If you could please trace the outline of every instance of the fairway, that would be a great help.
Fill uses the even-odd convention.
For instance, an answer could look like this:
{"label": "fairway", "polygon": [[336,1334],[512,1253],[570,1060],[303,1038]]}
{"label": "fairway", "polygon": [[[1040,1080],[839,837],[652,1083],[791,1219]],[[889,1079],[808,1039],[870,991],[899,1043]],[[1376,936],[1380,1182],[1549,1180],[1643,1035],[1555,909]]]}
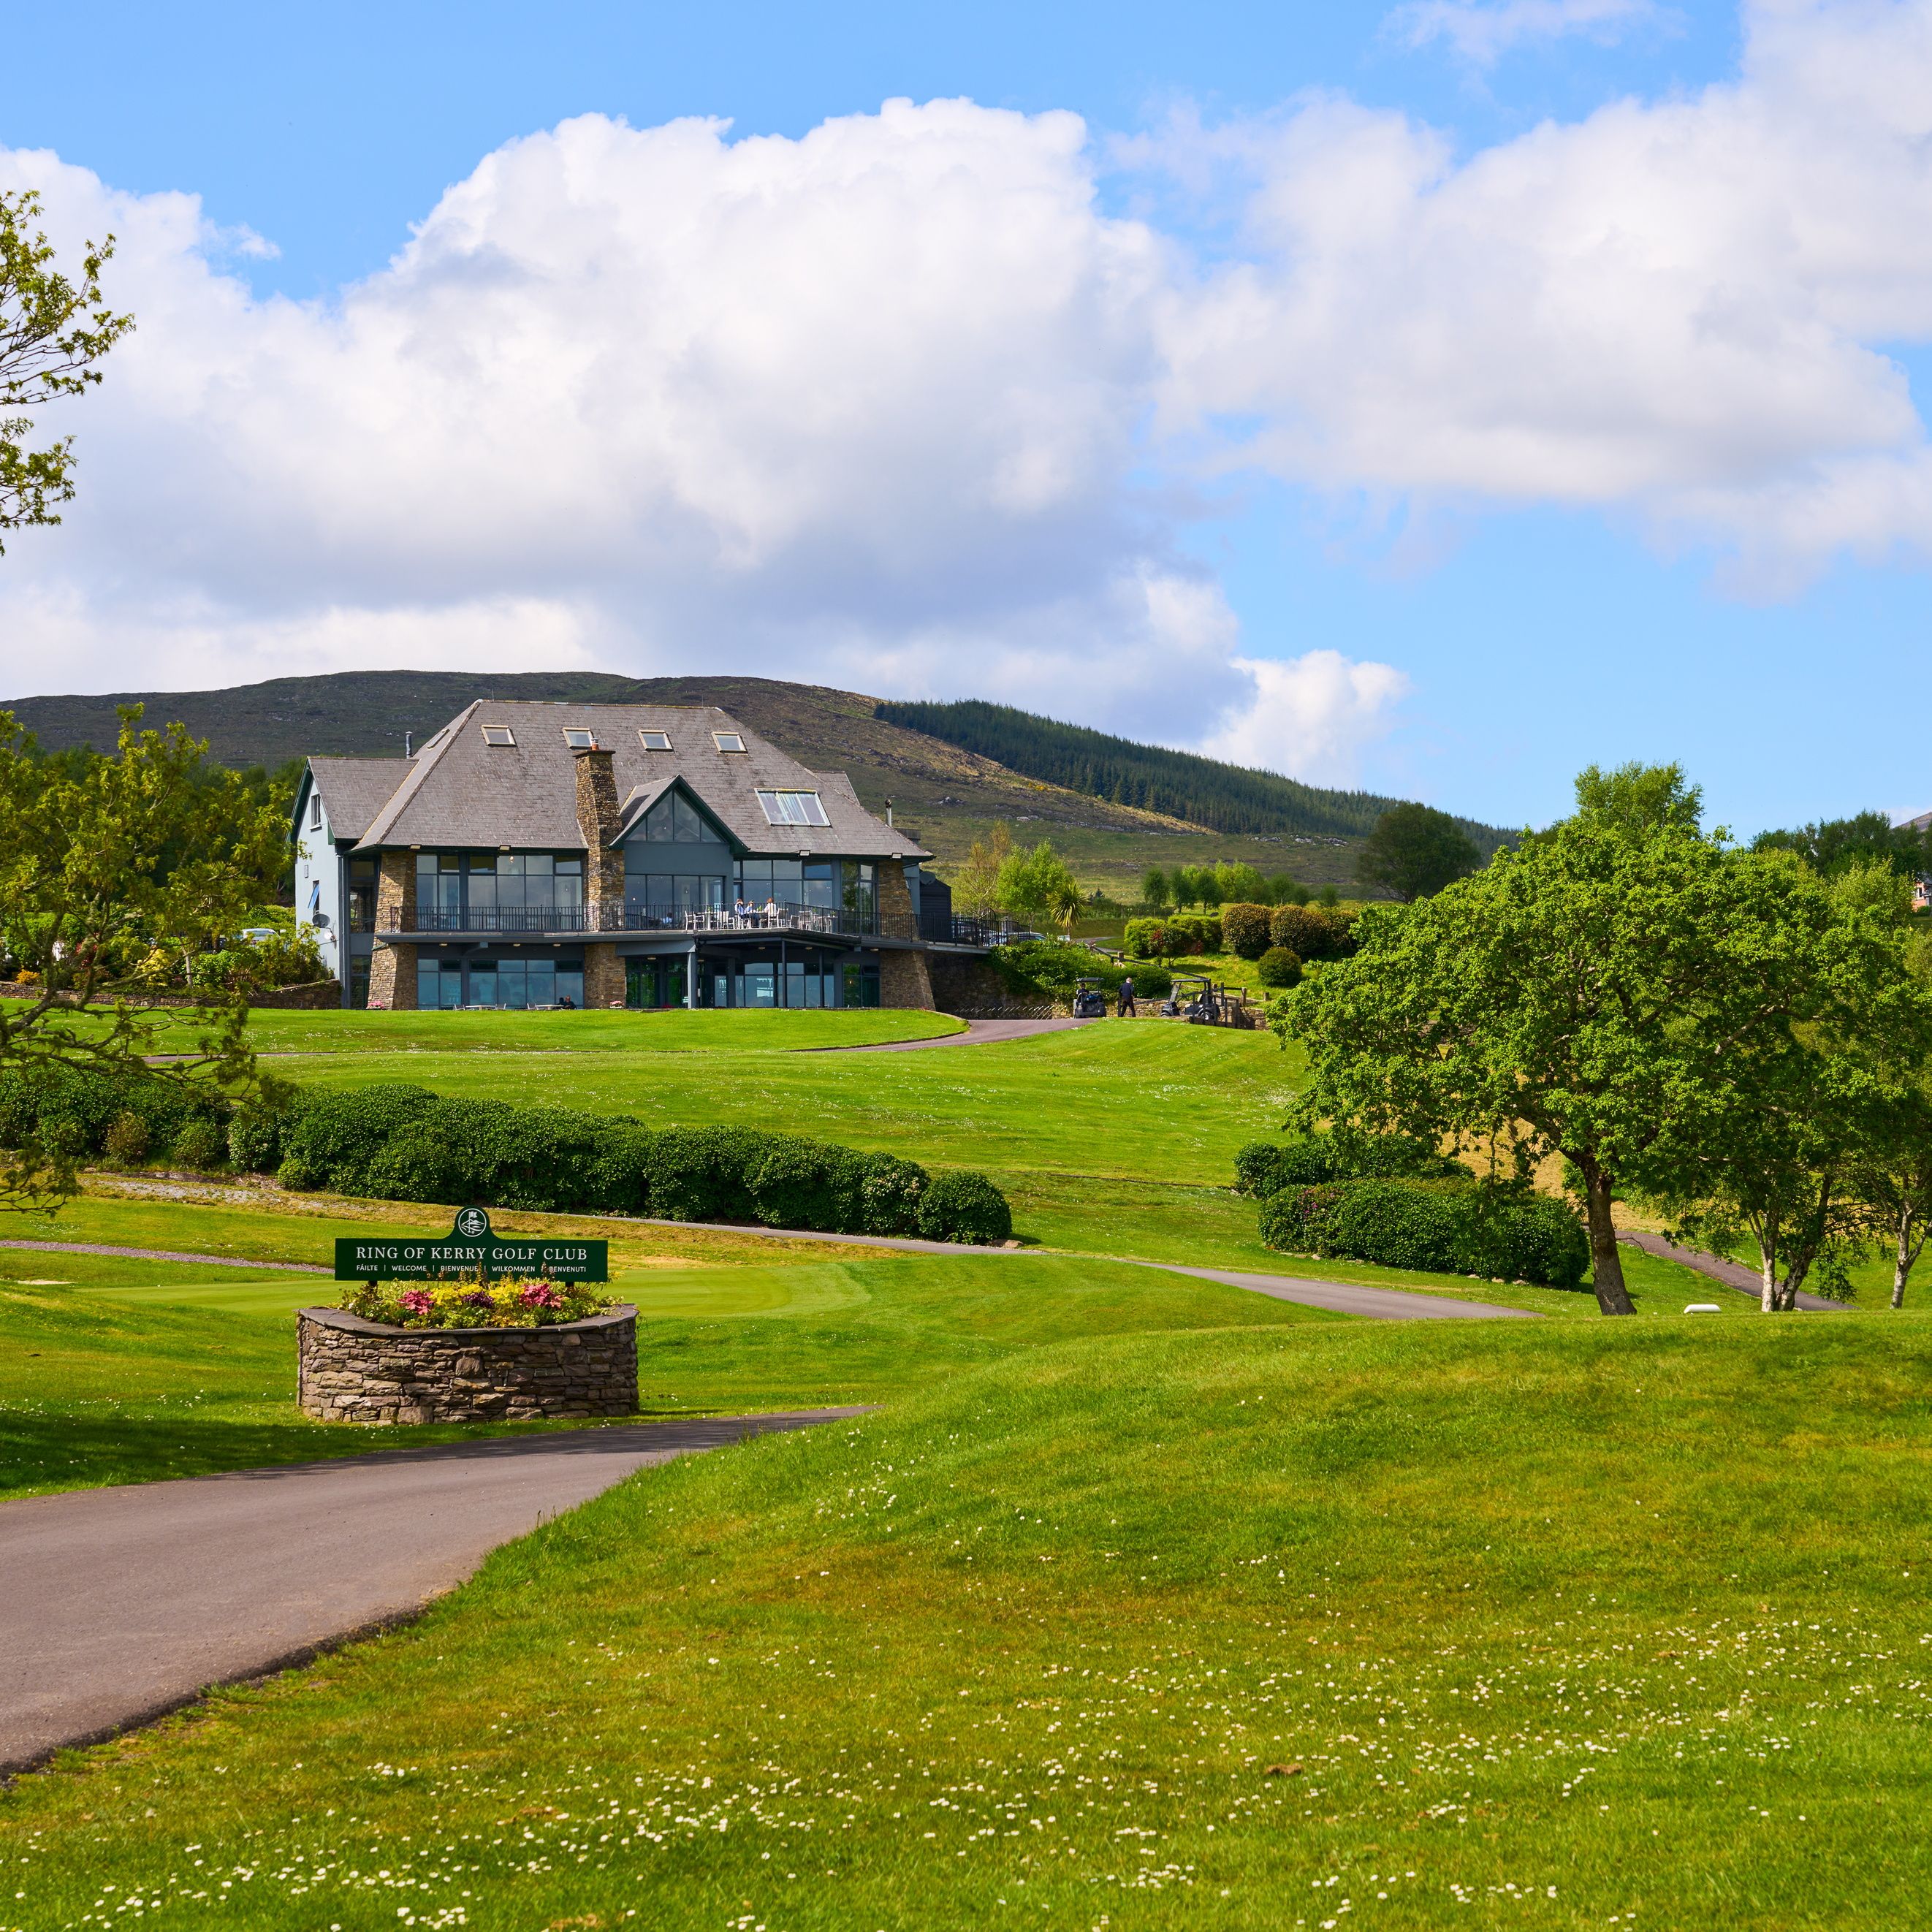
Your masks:
{"label": "fairway", "polygon": [[464,1052],[412,1048],[385,1054],[378,1068],[360,1052],[299,1053],[275,1063],[278,1076],[312,1084],[355,1085],[376,1078],[409,1080],[442,1094],[526,1102],[536,1097],[595,1111],[634,1114],[653,1126],[724,1124],[782,1129],[860,1148],[892,1151],[932,1163],[1228,1184],[1237,1148],[1279,1127],[1300,1066],[1270,1035],[1177,1024],[1106,1022],[1082,1028],[1010,1041],[903,1054],[740,1053],[724,1047],[701,1053],[574,1053],[562,1082],[554,1060],[518,1052]]}
{"label": "fairway", "polygon": [[165,1922],[237,1922],[214,1901],[244,1895],[251,1927],[388,1925],[915,1928],[988,1924],[1088,1928],[1513,1925],[1771,1928],[1916,1924],[1932,1869],[1922,1820],[1931,1713],[1923,1590],[1932,1327],[1859,1316],[1761,1324],[1298,1324],[1067,1342],[948,1377],[872,1420],[648,1473],[492,1558],[476,1582],[414,1626],[16,1787],[0,1811],[0,1875],[20,1926],[80,1924],[164,1906]]}

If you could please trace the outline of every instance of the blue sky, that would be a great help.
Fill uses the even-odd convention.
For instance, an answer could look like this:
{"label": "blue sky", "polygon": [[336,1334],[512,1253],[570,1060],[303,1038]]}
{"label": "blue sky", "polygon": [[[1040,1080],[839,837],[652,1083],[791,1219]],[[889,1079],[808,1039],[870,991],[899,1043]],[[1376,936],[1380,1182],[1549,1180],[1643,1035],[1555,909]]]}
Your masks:
{"label": "blue sky", "polygon": [[[9,22],[12,56],[35,81],[0,104],[0,145],[46,196],[58,236],[112,220],[130,256],[141,352],[77,418],[84,494],[62,531],[17,536],[0,566],[0,672],[12,694],[156,682],[194,686],[364,663],[762,671],[891,694],[981,694],[1515,823],[1550,818],[1586,761],[1679,758],[1738,831],[1878,806],[1902,813],[1932,805],[1912,712],[1929,617],[1912,396],[1932,320],[1913,108],[1886,96],[1926,49],[1924,5],[1767,0],[1756,9],[1611,0],[1428,0],[1418,7],[931,6],[98,8],[76,61],[71,22],[38,11]],[[525,469],[509,445],[426,454],[464,416],[446,232],[460,234],[465,275],[542,254],[542,195],[598,167],[626,172],[610,205],[691,220],[690,184],[725,152],[640,160],[608,136],[478,172],[496,151],[586,115],[647,130],[693,116],[795,145],[844,116],[881,146],[754,243],[749,268],[712,244],[651,270],[594,325],[621,363],[629,314],[657,322],[700,283],[707,316],[758,306],[758,262],[822,218],[826,262],[897,220],[885,264],[956,254],[963,292],[907,312],[935,346],[882,422],[810,411],[767,446],[742,366],[711,410],[682,379],[703,335],[680,326],[663,384],[640,386],[580,458],[634,518],[592,542],[568,472]],[[1015,121],[964,128],[954,173],[1006,184],[1022,200],[921,220],[918,192],[873,205],[863,183],[898,165],[878,110],[893,98],[1083,117],[1084,148],[1016,161]],[[1658,223],[1604,299],[1631,302],[1628,334],[1598,300],[1570,288],[1561,220],[1510,263],[1555,318],[1519,340],[1483,295],[1518,193],[1568,206],[1577,229]],[[1699,288],[1685,268],[1783,216],[1821,128],[1840,130],[1860,231],[1821,272],[1813,238],[1751,242]],[[928,398],[1024,369],[1018,387],[1066,410],[1054,436],[990,437],[980,471],[946,470],[978,410],[916,428]],[[315,480],[347,459],[326,437],[340,389],[367,382],[357,439],[376,479],[422,464],[374,534]],[[996,274],[1039,274],[1090,243],[1092,278],[1046,322],[1017,294],[954,342],[932,320]],[[758,335],[852,280],[852,332],[875,323],[898,286],[808,261]],[[407,311],[436,369],[430,412],[372,366],[382,319]],[[495,462],[504,485],[556,498],[508,536],[449,501]],[[1774,142],[1788,123],[1793,145],[1703,204],[1728,142]],[[849,380],[818,346],[771,377],[784,399]],[[591,243],[535,278],[582,284],[587,316],[614,276]],[[1072,170],[1036,270],[1006,244]],[[1361,221],[1412,226],[1372,261],[1333,212],[1360,196]],[[1345,302],[1370,317],[1357,367],[1314,317]],[[728,482],[796,469],[796,495],[743,511]],[[460,202],[401,274],[392,266],[454,185]],[[1658,135],[1684,132],[1684,232]],[[634,458],[628,406],[664,438],[662,462]],[[1402,128],[1436,136],[1435,159],[1389,162]],[[1087,340],[1076,324],[1130,280],[1135,292]],[[1630,174],[1654,166],[1662,184],[1618,206]],[[976,521],[988,487],[1006,493],[997,531]],[[478,416],[516,395],[479,378]],[[1802,75],[1849,74],[1826,99]],[[1444,217],[1450,182],[1477,212]],[[1673,302],[1687,322],[1643,332]],[[1302,664],[1286,681],[1243,667]]]}

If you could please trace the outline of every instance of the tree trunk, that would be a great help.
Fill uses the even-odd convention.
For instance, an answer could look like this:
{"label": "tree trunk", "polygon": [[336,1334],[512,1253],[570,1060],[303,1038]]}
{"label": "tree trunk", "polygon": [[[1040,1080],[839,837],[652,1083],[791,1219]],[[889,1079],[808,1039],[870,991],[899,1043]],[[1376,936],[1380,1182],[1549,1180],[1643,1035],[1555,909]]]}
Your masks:
{"label": "tree trunk", "polygon": [[1760,1248],[1761,1263],[1761,1312],[1778,1312],[1780,1308],[1780,1289],[1777,1274],[1777,1230],[1775,1220],[1768,1216],[1756,1230]]}
{"label": "tree trunk", "polygon": [[1900,1209],[1898,1222],[1891,1306],[1894,1310],[1902,1309],[1905,1286],[1916,1256],[1910,1240],[1916,1214],[1913,1205],[1909,1202]]}
{"label": "tree trunk", "polygon": [[1611,1178],[1594,1162],[1577,1163],[1586,1180],[1587,1217],[1592,1258],[1594,1286],[1600,1312],[1606,1315],[1630,1315],[1635,1312],[1625,1286],[1612,1216]]}

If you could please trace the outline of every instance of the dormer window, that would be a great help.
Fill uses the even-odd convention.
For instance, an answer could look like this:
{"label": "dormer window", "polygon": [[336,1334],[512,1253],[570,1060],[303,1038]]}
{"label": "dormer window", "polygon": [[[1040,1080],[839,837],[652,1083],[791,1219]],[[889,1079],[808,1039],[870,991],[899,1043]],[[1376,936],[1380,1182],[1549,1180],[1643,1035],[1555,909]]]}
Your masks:
{"label": "dormer window", "polygon": [[482,736],[486,746],[494,747],[514,747],[515,742],[512,729],[505,726],[486,724],[482,727]]}
{"label": "dormer window", "polygon": [[826,826],[830,824],[818,794],[812,791],[776,790],[758,790],[757,795],[769,824]]}
{"label": "dormer window", "polygon": [[746,748],[742,735],[736,733],[713,733],[714,742],[720,752],[742,753]]}
{"label": "dormer window", "polygon": [[564,728],[563,733],[567,745],[572,751],[596,749],[595,731],[587,728]]}
{"label": "dormer window", "polygon": [[638,735],[643,748],[648,751],[668,751],[672,748],[670,737],[667,733],[659,730],[640,730]]}

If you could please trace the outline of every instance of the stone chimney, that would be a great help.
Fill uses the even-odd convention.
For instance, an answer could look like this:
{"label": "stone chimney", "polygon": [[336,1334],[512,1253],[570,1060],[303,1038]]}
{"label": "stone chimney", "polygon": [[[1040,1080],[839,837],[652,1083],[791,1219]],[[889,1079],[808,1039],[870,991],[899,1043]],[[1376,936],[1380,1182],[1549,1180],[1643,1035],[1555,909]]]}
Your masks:
{"label": "stone chimney", "polygon": [[586,899],[592,929],[599,928],[604,907],[622,908],[624,894],[624,863],[622,850],[614,843],[622,814],[614,775],[612,751],[602,748],[574,749],[576,818],[586,846]]}

